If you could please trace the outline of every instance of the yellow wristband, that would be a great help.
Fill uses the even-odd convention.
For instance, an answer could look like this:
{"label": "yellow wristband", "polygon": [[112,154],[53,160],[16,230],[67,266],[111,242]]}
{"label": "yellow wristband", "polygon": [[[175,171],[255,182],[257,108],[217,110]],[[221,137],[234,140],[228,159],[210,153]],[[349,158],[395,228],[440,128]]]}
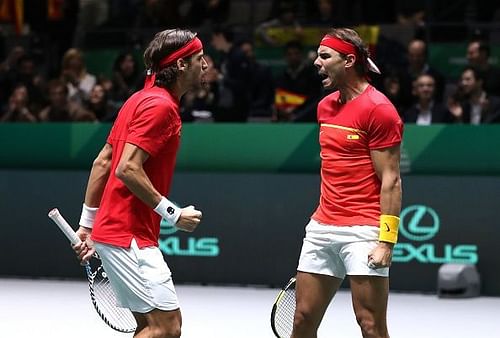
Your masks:
{"label": "yellow wristband", "polygon": [[379,241],[392,243],[396,243],[398,238],[398,230],[400,219],[399,217],[392,215],[386,215],[384,214],[380,216],[380,224]]}

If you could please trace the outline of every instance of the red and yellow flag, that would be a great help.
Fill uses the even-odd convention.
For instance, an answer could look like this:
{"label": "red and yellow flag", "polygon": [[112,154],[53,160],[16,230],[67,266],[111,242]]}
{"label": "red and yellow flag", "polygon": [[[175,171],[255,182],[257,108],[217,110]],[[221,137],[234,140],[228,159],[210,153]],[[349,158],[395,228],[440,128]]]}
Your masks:
{"label": "red and yellow flag", "polygon": [[302,94],[296,93],[286,90],[282,88],[277,88],[275,92],[275,105],[277,109],[295,108],[303,104],[307,100],[307,96]]}

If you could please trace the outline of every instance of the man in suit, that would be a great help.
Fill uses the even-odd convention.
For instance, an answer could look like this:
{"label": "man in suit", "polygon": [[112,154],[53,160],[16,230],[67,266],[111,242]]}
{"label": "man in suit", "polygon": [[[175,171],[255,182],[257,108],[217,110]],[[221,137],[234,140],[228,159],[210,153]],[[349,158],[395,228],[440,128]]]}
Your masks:
{"label": "man in suit", "polygon": [[439,101],[435,100],[436,81],[432,75],[428,74],[422,74],[417,77],[414,85],[414,89],[417,100],[410,108],[403,113],[403,119],[405,123],[415,123],[418,125],[428,125],[436,123],[446,123],[451,122],[451,115],[447,108]]}

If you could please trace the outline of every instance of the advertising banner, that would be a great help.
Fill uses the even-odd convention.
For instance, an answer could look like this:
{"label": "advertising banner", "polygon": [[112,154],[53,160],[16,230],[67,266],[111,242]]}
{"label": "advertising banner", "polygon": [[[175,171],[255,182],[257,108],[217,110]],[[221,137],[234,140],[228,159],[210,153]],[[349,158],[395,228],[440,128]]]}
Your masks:
{"label": "advertising banner", "polygon": [[[184,233],[164,223],[161,227],[159,246],[172,270],[176,283],[259,285],[281,286],[295,271],[306,224],[317,205],[319,193],[319,176],[310,174],[199,174],[177,173],[170,198],[181,205],[193,204],[203,211],[203,221],[194,233]],[[500,226],[497,215],[498,202],[500,198],[500,177],[487,177],[405,176],[402,181],[404,190],[399,242],[395,248],[391,273],[391,289],[403,291],[436,292],[438,267],[446,263],[475,264],[481,276],[483,295],[500,295],[500,273],[498,266],[496,238],[500,238]],[[58,207],[63,215],[74,225],[78,220],[88,171],[2,171],[0,178],[0,208],[4,240],[1,247],[3,260],[1,275],[11,276],[71,278],[83,278],[83,272],[66,239],[46,216],[51,207]]]}

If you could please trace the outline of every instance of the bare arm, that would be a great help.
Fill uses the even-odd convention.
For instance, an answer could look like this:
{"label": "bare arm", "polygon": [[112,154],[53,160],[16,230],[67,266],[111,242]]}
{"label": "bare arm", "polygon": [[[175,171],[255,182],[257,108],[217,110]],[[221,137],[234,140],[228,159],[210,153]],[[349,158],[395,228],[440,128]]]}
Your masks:
{"label": "bare arm", "polygon": [[110,144],[106,143],[94,161],[92,167],[87,185],[85,196],[85,204],[90,207],[99,207],[100,202],[104,189],[106,183],[111,169],[112,147]]}
{"label": "bare arm", "polygon": [[[400,145],[393,147],[371,151],[371,158],[376,173],[381,182],[380,203],[381,214],[399,216],[401,208],[401,202],[402,194],[399,161],[400,163]],[[368,255],[368,261],[376,268],[385,267],[390,266],[392,259],[392,250],[395,244],[386,242],[379,242],[376,248]]]}
{"label": "bare arm", "polygon": [[130,191],[151,208],[155,208],[162,198],[161,194],[156,190],[143,169],[144,162],[149,158],[149,154],[140,148],[130,143],[126,143],[123,150],[121,158],[116,169],[115,174],[129,189]]}
{"label": "bare arm", "polygon": [[[154,187],[143,168],[143,163],[149,158],[149,154],[140,148],[132,144],[126,143],[120,160],[116,169],[115,174],[129,189],[136,196],[147,205],[154,210],[163,197]],[[192,205],[181,209],[180,215],[177,221],[176,226],[182,230],[192,232],[200,222],[202,215],[201,211],[196,210]]]}
{"label": "bare arm", "polygon": [[400,148],[399,145],[394,147],[371,151],[372,162],[376,173],[381,182],[380,203],[381,213],[398,216],[401,209],[401,200],[402,194],[400,173],[400,169],[399,165],[400,161]]}
{"label": "bare arm", "polygon": [[[112,154],[112,147],[110,144],[106,143],[94,161],[92,167],[87,184],[84,203],[86,207],[94,208],[98,209],[105,186],[110,173]],[[91,228],[80,226],[77,232],[77,234],[82,241],[82,243],[73,247],[80,260],[84,262],[88,261],[95,251],[92,241],[90,240]]]}

